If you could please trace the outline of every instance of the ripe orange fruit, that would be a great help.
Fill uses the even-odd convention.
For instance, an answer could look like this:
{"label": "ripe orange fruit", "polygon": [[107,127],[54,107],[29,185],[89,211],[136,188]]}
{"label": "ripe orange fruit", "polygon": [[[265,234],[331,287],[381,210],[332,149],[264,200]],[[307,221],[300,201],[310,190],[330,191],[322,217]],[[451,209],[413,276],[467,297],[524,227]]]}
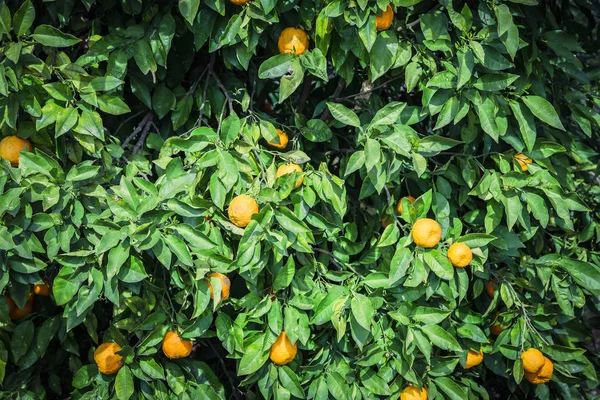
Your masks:
{"label": "ripe orange fruit", "polygon": [[[286,164],[279,167],[276,173],[276,178],[280,178],[282,176],[296,172],[300,174],[304,171],[302,169],[299,165],[291,163],[292,164]],[[296,188],[300,187],[303,182],[304,178],[301,174],[296,182],[295,187]]]}
{"label": "ripe orange fruit", "polygon": [[297,353],[297,345],[290,342],[285,332],[281,332],[280,336],[279,336],[275,342],[271,347],[270,352],[270,357],[271,361],[278,365],[284,365],[292,361],[295,357]]}
{"label": "ripe orange fruit", "polygon": [[423,387],[420,391],[417,387],[411,385],[406,387],[402,390],[400,397],[400,400],[427,400],[427,389]]}
{"label": "ripe orange fruit", "polygon": [[497,324],[493,324],[490,328],[490,331],[493,335],[498,336],[503,331],[502,327],[500,323],[495,323]]}
{"label": "ripe orange fruit", "polygon": [[238,6],[242,6],[250,2],[250,0],[230,0],[231,3]]}
{"label": "ripe orange fruit", "polygon": [[[221,273],[216,272],[209,275],[209,278],[218,278],[221,282],[222,289],[221,292],[221,301],[224,301],[228,299],[230,294],[231,281],[227,276]],[[210,294],[211,299],[215,298],[214,297],[212,286],[208,278],[208,283]]]}
{"label": "ripe orange fruit", "polygon": [[528,157],[521,153],[519,153],[514,156],[520,166],[522,171],[524,172],[528,171],[528,165],[526,164],[531,164],[532,160]]}
{"label": "ripe orange fruit", "polygon": [[424,248],[432,248],[436,246],[441,239],[442,233],[441,227],[438,222],[432,219],[427,218],[423,218],[416,221],[413,226],[412,230],[412,234],[413,240],[415,244]]}
{"label": "ripe orange fruit", "polygon": [[121,346],[115,343],[111,342],[105,342],[100,345],[96,350],[94,354],[94,360],[97,365],[99,371],[104,374],[108,375],[117,373],[124,363],[122,356],[116,353],[121,350]]}
{"label": "ripe orange fruit", "polygon": [[182,339],[179,336],[177,332],[172,330],[167,332],[162,342],[162,348],[163,352],[168,358],[173,359],[185,358],[191,353],[193,345],[193,341]]}
{"label": "ripe orange fruit", "polygon": [[267,100],[266,99],[263,105],[263,111],[269,114],[273,112],[273,108],[269,101]]}
{"label": "ripe orange fruit", "polygon": [[291,27],[288,27],[283,30],[280,35],[278,41],[278,48],[281,54],[288,53],[298,55],[302,54],[307,50],[309,46],[309,42],[307,34],[304,30]]}
{"label": "ripe orange fruit", "polygon": [[246,227],[249,223],[252,217],[252,215],[258,213],[259,209],[258,205],[254,199],[247,195],[238,195],[233,199],[229,205],[228,214],[230,221],[234,224],[239,227]]}
{"label": "ripe orange fruit", "polygon": [[267,142],[267,144],[275,148],[279,149],[283,149],[287,146],[289,139],[288,140],[288,135],[286,133],[279,129],[277,129],[277,131],[279,138],[279,143]]}
{"label": "ripe orange fruit", "polygon": [[16,304],[10,297],[6,297],[8,303],[9,311],[9,316],[11,320],[21,319],[25,317],[30,314],[33,310],[34,296],[31,292],[28,297],[27,301],[23,309],[18,308]]}
{"label": "ripe orange fruit", "polygon": [[49,287],[48,283],[44,279],[44,283],[40,284],[35,284],[33,290],[36,295],[45,296],[49,296],[50,287]]}
{"label": "ripe orange fruit", "polygon": [[545,362],[545,358],[543,354],[538,350],[534,348],[530,348],[522,353],[520,357],[523,362],[523,368],[525,372],[532,373],[537,373],[541,369]]}
{"label": "ripe orange fruit", "polygon": [[392,224],[393,224],[393,218],[392,220],[388,220],[388,216],[384,216],[381,220],[381,224],[384,229],[388,226]]}
{"label": "ripe orange fruit", "polygon": [[32,151],[32,146],[29,140],[20,138],[16,136],[7,136],[0,141],[0,156],[10,162],[12,166],[18,166],[20,158],[20,152],[25,151]]}
{"label": "ripe orange fruit", "polygon": [[538,371],[534,373],[526,372],[524,374],[525,378],[532,384],[543,384],[548,382],[552,378],[553,372],[553,364],[551,360],[544,356],[544,363],[542,367]]}
{"label": "ripe orange fruit", "polygon": [[376,29],[379,30],[385,30],[389,28],[392,24],[394,17],[394,13],[390,5],[388,4],[387,9],[380,14],[382,15],[376,15]]}
{"label": "ripe orange fruit", "polygon": [[406,198],[407,199],[412,203],[414,203],[416,199],[412,196],[409,195],[409,196],[402,197],[398,202],[397,207],[398,213],[401,214],[402,214],[402,199]]}
{"label": "ripe orange fruit", "polygon": [[465,365],[465,368],[469,369],[480,364],[483,360],[484,356],[482,351],[476,352],[472,350],[469,349],[468,352]]}
{"label": "ripe orange fruit", "polygon": [[494,297],[495,291],[495,286],[493,281],[491,280],[487,283],[486,287],[486,291],[488,295],[492,298]]}
{"label": "ripe orange fruit", "polygon": [[462,243],[454,243],[449,247],[447,255],[452,265],[459,268],[463,268],[469,265],[472,260],[473,255],[471,250],[466,244]]}
{"label": "ripe orange fruit", "polygon": [[498,336],[503,330],[499,317],[499,312],[496,312],[494,317],[492,321],[492,325],[490,327],[490,331],[492,335]]}

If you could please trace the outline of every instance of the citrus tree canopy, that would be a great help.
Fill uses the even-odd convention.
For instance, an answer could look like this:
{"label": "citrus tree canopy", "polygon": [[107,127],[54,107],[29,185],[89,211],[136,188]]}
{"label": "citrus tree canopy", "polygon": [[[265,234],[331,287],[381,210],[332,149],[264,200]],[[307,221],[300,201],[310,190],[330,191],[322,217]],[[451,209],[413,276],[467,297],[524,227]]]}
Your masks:
{"label": "citrus tree canopy", "polygon": [[0,0],[0,399],[214,399],[423,400],[596,398],[600,363],[597,344],[600,298],[600,1],[591,0]]}

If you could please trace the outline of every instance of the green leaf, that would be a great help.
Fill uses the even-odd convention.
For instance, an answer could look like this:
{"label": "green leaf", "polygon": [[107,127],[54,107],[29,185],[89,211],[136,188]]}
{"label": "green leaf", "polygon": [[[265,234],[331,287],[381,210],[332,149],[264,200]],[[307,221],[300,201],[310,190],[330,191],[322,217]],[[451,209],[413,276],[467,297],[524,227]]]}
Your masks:
{"label": "green leaf", "polygon": [[304,70],[299,60],[298,59],[294,59],[291,64],[289,70],[288,68],[287,74],[281,77],[280,86],[279,99],[279,103],[281,103],[291,95],[298,87],[301,84],[304,77]]}
{"label": "green leaf", "polygon": [[133,46],[134,59],[141,72],[145,75],[151,72],[157,72],[157,65],[148,39],[144,38],[136,41]]}
{"label": "green leaf", "polygon": [[457,98],[453,96],[444,103],[438,117],[434,130],[439,129],[447,125],[455,119],[460,107],[460,102]]}
{"label": "green leaf", "polygon": [[369,129],[376,126],[387,126],[396,123],[399,119],[402,112],[406,106],[406,103],[400,102],[391,102],[386,104],[383,108],[379,109],[371,121],[369,125]]}
{"label": "green leaf", "polygon": [[143,281],[144,279],[148,277],[143,262],[135,256],[130,256],[129,261],[129,267],[121,270],[119,274],[119,280],[126,283],[135,283]]}
{"label": "green leaf", "polygon": [[163,367],[153,359],[149,358],[150,359],[144,359],[140,360],[140,367],[142,371],[152,379],[158,379],[165,380],[165,373]]}
{"label": "green leaf", "polygon": [[370,68],[369,73],[371,82],[375,82],[380,77],[384,75],[394,64],[398,50],[398,37],[390,30],[381,32],[378,36],[370,52]]}
{"label": "green leaf", "polygon": [[480,90],[485,91],[498,91],[502,90],[506,88],[516,80],[520,77],[518,75],[507,73],[499,73],[497,74],[487,74],[482,76],[474,83],[474,87]]}
{"label": "green leaf", "polygon": [[493,47],[489,46],[484,46],[480,43],[475,41],[470,41],[469,45],[477,59],[483,66],[491,70],[498,71],[510,68],[513,66],[500,52]]}
{"label": "green leaf", "polygon": [[400,231],[396,225],[397,224],[389,224],[385,229],[381,237],[377,243],[377,247],[384,247],[392,245],[396,243],[400,237]]}
{"label": "green leaf", "polygon": [[439,251],[435,249],[427,251],[423,255],[424,261],[431,270],[439,277],[446,280],[451,280],[454,276],[454,268],[446,256],[445,256]]}
{"label": "green leaf", "polygon": [[76,373],[74,374],[72,382],[73,387],[77,389],[82,389],[87,387],[91,385],[93,380],[98,374],[98,369],[95,363],[91,364],[85,365],[78,369]]}
{"label": "green leaf", "polygon": [[347,163],[345,172],[344,177],[348,177],[347,176],[363,167],[365,163],[365,155],[364,151],[360,150],[353,153],[350,157]]}
{"label": "green leaf", "polygon": [[453,336],[441,327],[437,325],[426,325],[421,327],[421,328],[435,346],[444,350],[453,351],[458,353],[464,351],[460,345]]}
{"label": "green leaf", "polygon": [[100,116],[97,112],[84,110],[81,114],[77,125],[73,130],[79,133],[93,136],[103,141],[104,139],[104,129],[102,124],[102,120]]}
{"label": "green leaf", "polygon": [[430,155],[434,155],[463,143],[463,142],[445,137],[434,135],[430,135],[432,136],[427,136],[419,141],[418,152],[421,154]]}
{"label": "green leaf", "polygon": [[482,129],[493,139],[497,142],[500,136],[500,132],[496,122],[496,118],[497,114],[496,108],[493,102],[490,98],[485,98],[481,104],[476,106],[475,110],[479,118]]}
{"label": "green leaf", "polygon": [[2,1],[2,5],[0,8],[0,39],[2,39],[3,34],[9,34],[11,30],[11,14],[9,9],[6,3]]}
{"label": "green leaf", "polygon": [[74,297],[78,290],[80,285],[80,281],[73,279],[73,275],[75,275],[74,269],[70,267],[62,267],[58,275],[54,280],[52,289],[54,296],[56,304],[59,306],[66,304]]}
{"label": "green leaf", "polygon": [[327,124],[323,121],[319,119],[312,119],[307,122],[306,127],[303,132],[303,136],[312,142],[325,142],[331,139],[333,135],[332,131]]}
{"label": "green leaf", "polygon": [[178,396],[182,394],[185,390],[186,384],[186,379],[184,374],[182,370],[178,365],[171,362],[168,362],[166,365],[167,381],[170,388],[174,394]]}
{"label": "green leaf", "polygon": [[200,5],[200,0],[181,0],[178,2],[179,10],[181,14],[190,25],[193,25]]}
{"label": "green leaf", "polygon": [[377,38],[376,19],[376,15],[370,15],[367,20],[358,30],[358,34],[363,44],[369,53],[372,49],[375,43]]}
{"label": "green leaf", "polygon": [[244,353],[239,363],[237,374],[240,375],[248,375],[253,373],[260,369],[267,360],[269,355],[268,347],[266,350],[264,344],[267,337],[267,334],[261,334],[244,348]]}
{"label": "green leaf", "polygon": [[534,122],[533,114],[526,108],[522,107],[520,103],[512,101],[509,104],[519,126],[520,131],[524,142],[528,150],[530,151],[534,149],[537,134],[536,131],[535,120]]}
{"label": "green leaf", "polygon": [[17,326],[12,334],[12,338],[10,342],[11,352],[12,359],[17,363],[27,352],[33,341],[35,330],[33,322],[30,320],[28,320],[17,325]]}
{"label": "green leaf", "polygon": [[435,384],[447,395],[449,399],[454,400],[463,400],[469,397],[468,396],[466,390],[455,382],[453,379],[446,377],[441,377],[434,379]]}
{"label": "green leaf", "polygon": [[525,104],[533,114],[538,118],[544,122],[557,129],[565,131],[565,129],[556,111],[550,102],[543,98],[538,96],[530,95],[532,96],[524,96],[521,98]]}
{"label": "green leaf", "polygon": [[377,140],[373,139],[367,139],[364,149],[365,157],[365,165],[368,172],[379,163],[381,156],[381,148],[380,144]]}
{"label": "green leaf", "polygon": [[130,85],[132,93],[147,107],[151,109],[152,107],[152,101],[150,91],[148,87],[142,80],[132,76],[130,78]]}
{"label": "green leaf", "polygon": [[458,50],[457,55],[459,66],[458,70],[457,89],[459,89],[465,85],[471,78],[473,72],[474,66],[474,61],[473,52],[468,48],[462,48]]}
{"label": "green leaf", "polygon": [[163,83],[162,83],[157,86],[152,95],[152,108],[156,113],[160,120],[161,119],[168,114],[170,110],[174,109],[176,104],[176,97],[170,89]]}
{"label": "green leaf", "polygon": [[405,72],[405,77],[406,91],[411,92],[417,85],[422,74],[422,66],[418,63],[413,61],[407,65]]}
{"label": "green leaf", "polygon": [[427,325],[435,325],[439,324],[444,320],[450,315],[451,311],[447,311],[432,307],[419,306],[414,309],[411,318],[415,321],[423,323]]}
{"label": "green leaf", "polygon": [[496,238],[495,236],[486,234],[467,234],[460,237],[457,241],[465,244],[471,248],[483,247],[495,240]]}
{"label": "green leaf", "polygon": [[577,284],[584,288],[597,293],[600,289],[600,268],[590,263],[569,259],[560,264],[569,274]]}
{"label": "green leaf", "polygon": [[74,127],[77,122],[79,117],[78,110],[73,107],[67,107],[69,108],[62,109],[57,115],[55,130],[55,137],[59,137],[66,133]]}
{"label": "green leaf", "polygon": [[391,261],[390,265],[389,282],[389,286],[392,287],[400,280],[405,276],[407,271],[410,266],[412,259],[412,252],[407,248],[397,246],[396,251]]}
{"label": "green leaf", "polygon": [[115,89],[125,83],[121,80],[109,75],[95,78],[87,86],[95,91],[109,91]]}
{"label": "green leaf", "polygon": [[519,34],[517,26],[514,24],[510,9],[504,3],[495,7],[495,13],[498,21],[497,28],[498,35],[505,46],[512,59],[514,59],[519,46]]}
{"label": "green leaf", "polygon": [[326,102],[327,106],[331,113],[334,118],[343,124],[356,127],[360,127],[360,122],[359,118],[354,111],[353,111],[341,104]]}
{"label": "green leaf", "polygon": [[286,53],[273,56],[268,59],[261,64],[258,71],[258,75],[260,79],[273,79],[281,77],[286,74],[287,74],[291,67],[294,60],[295,60],[294,55]]}
{"label": "green leaf", "polygon": [[115,96],[103,95],[99,95],[97,99],[98,106],[103,112],[114,115],[120,115],[128,113],[131,111],[127,104],[120,98]]}
{"label": "green leaf", "polygon": [[63,47],[69,47],[74,45],[80,42],[80,39],[70,34],[64,33],[52,26],[43,24],[36,27],[32,36],[35,41],[45,46],[58,48]]}
{"label": "green leaf", "polygon": [[488,341],[486,334],[477,326],[472,324],[467,324],[462,325],[458,327],[457,332],[460,337],[468,339],[480,343],[487,343]]}
{"label": "green leaf", "polygon": [[273,282],[273,289],[277,291],[282,290],[286,288],[292,283],[296,270],[295,263],[293,257],[289,257],[286,263],[277,273]]}
{"label": "green leaf", "polygon": [[351,299],[351,309],[355,319],[361,326],[367,330],[370,330],[371,323],[375,314],[375,311],[371,302],[367,296],[358,293]]}
{"label": "green leaf", "polygon": [[283,387],[284,387],[293,395],[298,398],[307,398],[298,378],[294,372],[290,368],[286,366],[279,367],[279,378]]}
{"label": "green leaf", "polygon": [[193,262],[191,256],[187,247],[184,242],[180,240],[180,239],[173,235],[164,235],[164,239],[166,243],[169,248],[176,256],[179,261],[183,264],[187,266],[193,266]]}
{"label": "green leaf", "polygon": [[26,0],[17,11],[14,16],[13,23],[13,29],[18,37],[24,36],[32,25],[34,21],[36,13],[35,14],[35,9],[30,0]]}
{"label": "green leaf", "polygon": [[118,400],[127,400],[133,395],[134,391],[134,384],[132,375],[130,370],[128,366],[124,366],[120,368],[115,380],[115,390]]}
{"label": "green leaf", "polygon": [[427,169],[427,162],[426,158],[421,155],[417,153],[413,153],[411,154],[413,167],[418,177],[420,177],[424,174]]}
{"label": "green leaf", "polygon": [[177,130],[183,126],[187,122],[193,106],[193,99],[191,95],[186,94],[177,102],[174,111],[171,116],[172,125],[174,130]]}
{"label": "green leaf", "polygon": [[219,40],[218,47],[226,45],[231,45],[235,43],[236,37],[240,31],[244,22],[244,18],[239,14],[234,14],[230,19],[224,31]]}

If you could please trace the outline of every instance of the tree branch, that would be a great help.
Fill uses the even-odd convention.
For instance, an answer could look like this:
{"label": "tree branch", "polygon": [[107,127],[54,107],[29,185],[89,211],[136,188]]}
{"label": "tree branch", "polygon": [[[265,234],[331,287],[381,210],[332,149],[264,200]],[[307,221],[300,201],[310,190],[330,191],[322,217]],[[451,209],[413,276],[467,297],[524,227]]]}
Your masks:
{"label": "tree branch", "polygon": [[302,114],[308,97],[310,95],[311,87],[313,81],[313,77],[314,76],[311,75],[307,76],[303,83],[303,88],[301,93],[296,111],[298,114]]}
{"label": "tree branch", "polygon": [[245,394],[239,390],[230,374],[229,375],[228,369],[223,359],[215,347],[210,340],[207,340],[208,345],[215,354],[220,363],[222,368],[230,383],[232,388],[232,394],[234,398],[239,399],[238,393],[243,396],[245,396]]}
{"label": "tree branch", "polygon": [[153,117],[152,113],[148,112],[144,117],[140,123],[136,128],[126,139],[121,146],[124,149],[139,133],[144,131],[148,129],[151,125]]}

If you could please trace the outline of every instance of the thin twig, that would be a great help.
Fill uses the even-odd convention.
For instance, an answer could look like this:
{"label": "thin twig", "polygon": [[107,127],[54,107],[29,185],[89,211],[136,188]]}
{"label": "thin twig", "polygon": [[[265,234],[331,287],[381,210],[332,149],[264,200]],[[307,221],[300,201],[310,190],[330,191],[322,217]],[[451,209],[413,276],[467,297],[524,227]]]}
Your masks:
{"label": "thin twig", "polygon": [[175,314],[175,309],[169,293],[169,289],[168,284],[166,273],[164,268],[162,269],[165,288],[164,294],[165,293],[166,294],[171,310],[171,315],[172,323],[175,323],[176,319]]}
{"label": "thin twig", "polygon": [[152,113],[148,112],[144,117],[140,123],[136,128],[126,139],[123,143],[121,147],[124,148],[141,132],[143,131],[152,119]]}
{"label": "thin twig", "polygon": [[[412,28],[420,23],[420,18],[417,18],[416,20],[410,23],[406,24],[406,28]],[[421,14],[423,15],[427,14],[432,11],[436,10],[437,8],[441,7],[441,4],[436,4],[426,12]],[[401,26],[399,29],[398,27],[398,31],[402,31],[403,30]]]}
{"label": "thin twig", "polygon": [[[207,92],[209,85],[211,74],[214,64],[215,60],[215,53],[212,53],[208,64],[206,68],[207,76],[203,92],[202,103],[199,109],[199,116],[197,122],[198,127],[202,126],[203,111],[206,104]],[[193,90],[199,84],[201,77],[194,83]],[[183,136],[183,134],[179,136]],[[187,134],[188,132],[184,133]]]}
{"label": "thin twig", "polygon": [[364,279],[364,276],[355,270],[352,266],[336,257],[333,253],[315,246],[316,247],[312,247],[312,250],[324,254],[329,255],[331,259],[330,260],[333,265],[337,267],[338,270],[342,270],[342,268],[338,261],[344,263],[345,267],[355,274],[355,275],[359,276]]}
{"label": "thin twig", "polygon": [[327,151],[322,155],[327,156],[334,154],[341,153],[353,153],[357,150],[353,149],[334,149]]}
{"label": "thin twig", "polygon": [[124,120],[117,128],[113,134],[114,135],[116,135],[123,126],[128,122],[142,114],[143,114],[144,111],[142,110],[132,115]]}
{"label": "thin twig", "polygon": [[311,87],[313,80],[313,79],[312,75],[308,75],[310,76],[307,76],[303,83],[303,87],[299,100],[298,106],[296,110],[297,114],[302,114],[308,97],[310,95]]}
{"label": "thin twig", "polygon": [[397,80],[401,79],[405,75],[399,75],[379,85],[368,90],[346,96],[339,98],[335,99],[338,100],[346,100],[365,95],[375,91]]}
{"label": "thin twig", "polygon": [[225,97],[229,107],[230,114],[233,113],[233,103],[234,99],[230,96],[228,91],[223,84],[219,78],[214,72],[212,69],[210,72],[209,70],[209,75],[213,75],[212,76],[223,93]]}
{"label": "thin twig", "polygon": [[228,369],[223,359],[215,347],[210,340],[206,340],[213,352],[214,352],[218,359],[222,367],[224,372],[228,379],[231,385],[232,389],[232,394],[236,399],[240,399],[240,397],[238,397],[238,391],[240,395],[244,395],[244,393],[239,390],[230,374],[229,375]]}
{"label": "thin twig", "polygon": [[137,154],[137,153],[142,147],[150,130],[150,128],[154,126],[152,119],[150,119],[144,128],[136,144],[133,149],[133,154]]}
{"label": "thin twig", "polygon": [[[391,196],[388,188],[387,185],[384,185],[384,188],[386,193],[388,204],[391,204]],[[402,224],[399,219],[395,212],[394,211],[393,216],[397,224],[401,227],[402,227]]]}

